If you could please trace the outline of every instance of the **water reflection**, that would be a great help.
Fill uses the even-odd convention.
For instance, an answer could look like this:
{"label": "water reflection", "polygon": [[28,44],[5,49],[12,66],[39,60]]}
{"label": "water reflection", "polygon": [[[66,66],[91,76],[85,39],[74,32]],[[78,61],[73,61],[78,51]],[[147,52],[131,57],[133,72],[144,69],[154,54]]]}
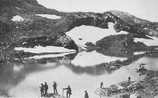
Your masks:
{"label": "water reflection", "polygon": [[[50,70],[54,73],[48,72],[46,76],[43,76],[48,78],[49,74],[54,75],[52,74],[60,73],[60,71],[64,72],[64,70],[72,70],[67,72],[69,73],[68,75],[66,71],[65,74],[65,75],[70,76],[72,82],[76,81],[74,77],[79,76],[77,77],[87,78],[91,77],[90,80],[97,79],[93,81],[97,81],[99,82],[94,82],[93,85],[98,83],[98,85],[100,80],[106,81],[110,81],[105,78],[110,77],[112,82],[113,81],[118,82],[113,79],[114,77],[111,78],[111,75],[108,73],[114,74],[118,77],[122,71],[124,74],[124,70],[122,69],[128,70],[132,70],[132,67],[126,68],[125,69],[123,66],[127,65],[131,66],[133,65],[128,65],[135,61],[137,61],[137,64],[134,65],[136,65],[142,62],[147,64],[151,64],[150,66],[144,67],[151,70],[154,70],[156,66],[157,64],[156,60],[154,62],[154,58],[156,59],[156,55],[152,56],[152,54],[156,54],[151,52],[152,53],[147,53],[139,55],[134,55],[133,57],[126,59],[128,60],[120,61],[119,60],[115,61],[106,63],[107,62],[101,62],[92,66],[87,65],[83,66],[76,65],[71,61],[75,60],[78,54],[71,54],[59,57],[52,58],[32,59],[23,59],[23,62],[19,62],[18,60],[11,61],[7,61],[1,62],[1,66],[0,83],[1,93],[2,93],[9,96],[7,92],[9,92],[9,90],[16,87],[17,86],[19,86],[19,83],[23,83],[23,82],[25,79],[30,77],[29,75],[31,74],[36,76],[36,73],[45,72],[46,72],[49,70]],[[122,75],[125,76],[126,78],[128,77],[130,73],[125,71],[126,75]],[[65,81],[65,79],[63,76],[60,81]],[[94,86],[93,89],[91,89],[92,94],[93,93],[92,90],[94,90],[95,90],[96,86]],[[148,56],[149,57],[142,60],[142,58],[146,56]],[[24,57],[27,58],[31,55],[28,55]],[[71,77],[70,73],[74,75],[75,76]],[[57,78],[60,76],[52,76]],[[148,59],[148,63],[143,61],[147,61]],[[53,72],[56,70],[58,72]],[[125,78],[124,78],[120,80],[124,80]],[[42,81],[42,78],[40,81],[38,82]],[[124,69],[120,68],[122,67]],[[46,78],[44,79],[48,80]],[[80,92],[78,91],[77,91],[78,93]],[[84,76],[86,77],[81,77]],[[53,77],[52,80],[54,79]],[[77,84],[73,85],[74,86]],[[117,76],[116,74],[117,72]]]}
{"label": "water reflection", "polygon": [[[39,84],[44,81],[48,81],[49,85],[51,85],[52,81],[57,81],[59,84],[59,89],[61,89],[69,84],[72,86],[73,92],[72,98],[79,98],[83,97],[84,90],[88,90],[90,97],[99,98],[94,92],[99,85],[102,80],[105,87],[109,87],[110,85],[117,84],[128,79],[129,76],[137,83],[144,85],[144,89],[139,90],[134,93],[117,95],[110,97],[115,98],[130,98],[133,96],[143,96],[142,98],[146,98],[144,96],[148,96],[147,98],[154,98],[157,94],[157,77],[158,69],[157,64],[158,54],[157,46],[148,46],[140,42],[135,42],[131,35],[116,35],[112,36],[106,37],[96,43],[96,45],[92,45],[93,47],[87,45],[87,51],[82,51],[78,53],[74,52],[62,52],[58,50],[58,53],[51,53],[53,52],[45,53],[40,53],[37,51],[39,53],[32,53],[28,51],[16,51],[12,49],[7,50],[7,53],[4,58],[0,62],[0,95],[3,96],[26,97],[32,98],[36,97],[40,95],[39,90]],[[137,70],[142,62],[146,70],[142,73]],[[49,92],[53,91],[50,88]],[[22,94],[24,93],[28,96]],[[5,50],[3,53],[5,54]]]}

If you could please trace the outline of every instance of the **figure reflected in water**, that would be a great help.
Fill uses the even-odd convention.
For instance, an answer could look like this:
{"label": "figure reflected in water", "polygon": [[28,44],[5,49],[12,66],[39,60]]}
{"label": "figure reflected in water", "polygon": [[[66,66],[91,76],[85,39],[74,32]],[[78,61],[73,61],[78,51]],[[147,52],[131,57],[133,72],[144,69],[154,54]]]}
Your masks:
{"label": "figure reflected in water", "polygon": [[89,94],[88,94],[87,90],[85,90],[84,97],[85,98],[89,98]]}
{"label": "figure reflected in water", "polygon": [[63,88],[63,90],[66,90],[66,98],[70,98],[70,97],[72,94],[72,90],[70,86],[69,84],[67,88]]}
{"label": "figure reflected in water", "polygon": [[54,94],[58,94],[57,89],[57,84],[54,80],[53,85],[53,90]]}

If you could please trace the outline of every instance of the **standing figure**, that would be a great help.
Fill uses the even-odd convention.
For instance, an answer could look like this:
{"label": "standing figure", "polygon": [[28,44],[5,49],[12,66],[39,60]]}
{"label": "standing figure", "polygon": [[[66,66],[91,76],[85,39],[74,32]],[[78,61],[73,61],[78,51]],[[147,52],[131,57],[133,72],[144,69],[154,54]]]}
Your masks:
{"label": "standing figure", "polygon": [[103,82],[100,83],[100,88],[103,88]]}
{"label": "standing figure", "polygon": [[47,82],[45,82],[44,87],[44,95],[47,95],[48,93],[48,86]]}
{"label": "standing figure", "polygon": [[89,98],[89,96],[87,90],[85,90],[84,98]]}
{"label": "standing figure", "polygon": [[128,80],[129,84],[131,81],[131,77],[129,75]]}
{"label": "standing figure", "polygon": [[41,83],[40,88],[41,97],[44,96],[44,85],[45,84]]}
{"label": "standing figure", "polygon": [[66,98],[70,98],[70,97],[72,93],[71,87],[68,85],[68,87],[63,89],[63,90],[67,90],[66,93]]}
{"label": "standing figure", "polygon": [[58,94],[57,89],[57,84],[54,80],[53,87],[54,94]]}

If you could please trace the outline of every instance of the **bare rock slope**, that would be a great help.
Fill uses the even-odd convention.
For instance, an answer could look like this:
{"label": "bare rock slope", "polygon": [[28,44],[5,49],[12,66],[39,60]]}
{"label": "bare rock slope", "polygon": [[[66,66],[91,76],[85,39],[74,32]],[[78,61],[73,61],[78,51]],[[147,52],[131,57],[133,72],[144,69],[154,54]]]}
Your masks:
{"label": "bare rock slope", "polygon": [[[36,0],[1,0],[0,3],[0,45],[1,49],[5,49],[9,47],[22,46],[29,47],[33,47],[37,45],[50,45],[61,46],[67,48],[74,49],[78,50],[78,47],[72,39],[65,34],[65,33],[74,28],[83,25],[93,26],[105,29],[108,29],[108,23],[110,22],[114,24],[114,28],[116,32],[125,31],[137,37],[149,38],[149,36],[154,36],[158,37],[158,23],[154,22],[152,22],[138,18],[125,12],[117,11],[108,11],[103,13],[83,12],[78,12],[70,13],[60,12],[56,10],[46,8],[38,3]],[[43,17],[42,17],[37,14],[43,14],[56,15],[62,17],[58,19],[50,19]],[[19,21],[13,21],[13,17],[17,16],[21,18],[21,20]]]}

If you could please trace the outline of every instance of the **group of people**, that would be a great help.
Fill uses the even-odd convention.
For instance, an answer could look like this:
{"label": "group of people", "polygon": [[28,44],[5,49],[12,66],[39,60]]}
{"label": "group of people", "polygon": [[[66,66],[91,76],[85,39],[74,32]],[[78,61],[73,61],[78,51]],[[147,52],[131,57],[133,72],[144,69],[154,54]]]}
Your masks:
{"label": "group of people", "polygon": [[[42,96],[46,96],[48,93],[48,86],[47,82],[43,82],[45,83],[41,83],[40,89],[41,95]],[[58,94],[57,89],[57,84],[54,80],[53,84],[53,88],[54,94]]]}
{"label": "group of people", "polygon": [[[47,96],[48,94],[48,87],[49,89],[47,82],[43,82],[45,83],[41,83],[40,90],[41,94],[41,98],[43,96]],[[72,90],[70,86],[69,84],[67,88],[63,88],[63,91],[66,90],[66,98],[70,98],[70,97],[72,94]],[[54,80],[52,87],[53,87],[53,94],[56,95],[58,94],[57,88],[57,84]]]}
{"label": "group of people", "polygon": [[70,86],[69,84],[67,88],[63,88],[63,90],[66,90],[66,98],[70,98],[70,97],[72,94],[72,90]]}
{"label": "group of people", "polygon": [[[41,83],[40,90],[41,94],[41,98],[43,96],[47,96],[48,94],[48,87],[49,89],[48,84],[47,82],[43,82],[45,83]],[[64,88],[63,89],[63,93],[66,89],[66,98],[70,98],[70,97],[72,94],[72,90],[69,84],[68,87]],[[57,84],[54,80],[52,87],[53,87],[53,94],[55,95],[56,94],[57,96],[58,93],[57,88]],[[85,90],[84,94],[84,98],[89,98],[89,95],[87,90]],[[105,88],[103,86],[103,82],[100,83],[100,88]],[[129,76],[128,81],[130,81],[130,77]]]}
{"label": "group of people", "polygon": [[[47,96],[48,94],[48,86],[47,82],[43,82],[45,83],[41,83],[40,89],[41,95],[42,96]],[[66,89],[66,98],[70,98],[70,97],[72,94],[72,90],[69,84],[68,87],[64,88],[63,89],[63,93]],[[58,93],[57,88],[57,84],[54,80],[52,87],[53,87],[53,94],[55,95],[56,94],[57,96]],[[138,71],[142,70],[146,70],[145,69],[143,65],[145,64],[140,64],[139,69]],[[85,90],[84,97],[85,98],[89,98],[89,96],[87,90]],[[100,83],[100,88],[105,88],[103,86],[103,82]],[[131,82],[131,78],[129,75],[128,80],[129,84]]]}
{"label": "group of people", "polygon": [[42,96],[46,96],[48,92],[48,86],[47,82],[43,82],[45,83],[41,83],[40,89],[41,95]]}

